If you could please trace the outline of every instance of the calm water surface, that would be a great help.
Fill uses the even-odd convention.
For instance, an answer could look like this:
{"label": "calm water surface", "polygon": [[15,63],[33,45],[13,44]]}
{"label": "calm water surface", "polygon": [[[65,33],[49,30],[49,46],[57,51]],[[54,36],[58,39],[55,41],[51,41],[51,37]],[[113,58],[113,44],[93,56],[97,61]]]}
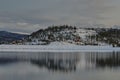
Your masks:
{"label": "calm water surface", "polygon": [[60,52],[54,53],[47,52],[47,53],[27,53],[20,52],[22,53],[4,52],[0,52],[0,80],[120,80],[120,52],[73,52],[67,52],[58,53]]}

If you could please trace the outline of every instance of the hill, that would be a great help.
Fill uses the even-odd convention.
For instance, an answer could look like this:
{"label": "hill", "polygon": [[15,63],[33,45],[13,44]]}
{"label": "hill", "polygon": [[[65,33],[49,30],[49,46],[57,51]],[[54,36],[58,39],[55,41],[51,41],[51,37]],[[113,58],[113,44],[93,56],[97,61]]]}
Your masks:
{"label": "hill", "polygon": [[87,36],[94,35],[96,35],[96,31],[92,30],[87,30],[78,28],[74,26],[63,25],[61,26],[52,26],[45,29],[41,29],[35,32],[34,32],[26,39],[25,44],[39,45],[44,44],[49,44],[49,43],[57,41],[58,42],[64,42],[68,43],[82,45],[91,43],[90,42],[90,40],[88,40]]}
{"label": "hill", "polygon": [[4,31],[0,31],[0,44],[8,44],[12,42],[17,40],[21,40],[26,37],[28,36],[24,34],[21,34],[15,33]]}

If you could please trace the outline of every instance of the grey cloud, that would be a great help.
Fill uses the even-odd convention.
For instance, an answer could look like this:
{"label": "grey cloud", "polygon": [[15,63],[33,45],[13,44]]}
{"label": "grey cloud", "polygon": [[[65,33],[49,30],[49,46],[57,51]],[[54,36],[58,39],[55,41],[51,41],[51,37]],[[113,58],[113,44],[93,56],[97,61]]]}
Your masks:
{"label": "grey cloud", "polygon": [[[7,25],[6,26],[0,25],[0,29],[1,28],[5,30],[11,30],[11,29],[15,31],[23,31],[30,32],[39,28],[43,28],[45,27],[44,25],[49,26],[47,25],[57,24],[55,25],[64,24],[72,24],[70,25],[85,24],[89,23],[91,24],[95,23],[96,24],[108,24],[106,25],[117,24],[118,23],[120,19],[119,14],[120,12],[118,3],[120,2],[119,0],[81,0],[8,0],[0,0],[0,23],[4,24],[12,24],[11,26]],[[22,25],[17,25],[17,23],[27,23],[27,25],[21,26]],[[39,26],[33,26],[37,24],[41,25]]]}

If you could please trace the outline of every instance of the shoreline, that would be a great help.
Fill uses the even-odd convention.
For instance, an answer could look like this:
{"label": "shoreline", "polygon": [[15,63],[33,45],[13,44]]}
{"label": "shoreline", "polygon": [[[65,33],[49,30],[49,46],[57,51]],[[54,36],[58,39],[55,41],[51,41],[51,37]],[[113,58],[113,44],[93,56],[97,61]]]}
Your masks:
{"label": "shoreline", "polygon": [[0,52],[110,52],[117,51],[115,52],[119,51],[118,52],[120,51],[120,47],[105,46],[93,46],[89,45],[85,46],[81,45],[83,46],[79,45],[0,45]]}

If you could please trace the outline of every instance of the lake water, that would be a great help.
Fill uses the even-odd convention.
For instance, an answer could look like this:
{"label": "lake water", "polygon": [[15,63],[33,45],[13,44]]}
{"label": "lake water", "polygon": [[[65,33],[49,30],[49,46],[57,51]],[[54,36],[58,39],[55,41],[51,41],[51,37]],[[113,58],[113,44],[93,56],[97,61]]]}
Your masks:
{"label": "lake water", "polygon": [[0,52],[0,80],[120,80],[120,52],[64,52],[60,53],[58,52],[50,53],[52,52],[36,53],[25,53],[21,52],[17,53],[9,52]]}

